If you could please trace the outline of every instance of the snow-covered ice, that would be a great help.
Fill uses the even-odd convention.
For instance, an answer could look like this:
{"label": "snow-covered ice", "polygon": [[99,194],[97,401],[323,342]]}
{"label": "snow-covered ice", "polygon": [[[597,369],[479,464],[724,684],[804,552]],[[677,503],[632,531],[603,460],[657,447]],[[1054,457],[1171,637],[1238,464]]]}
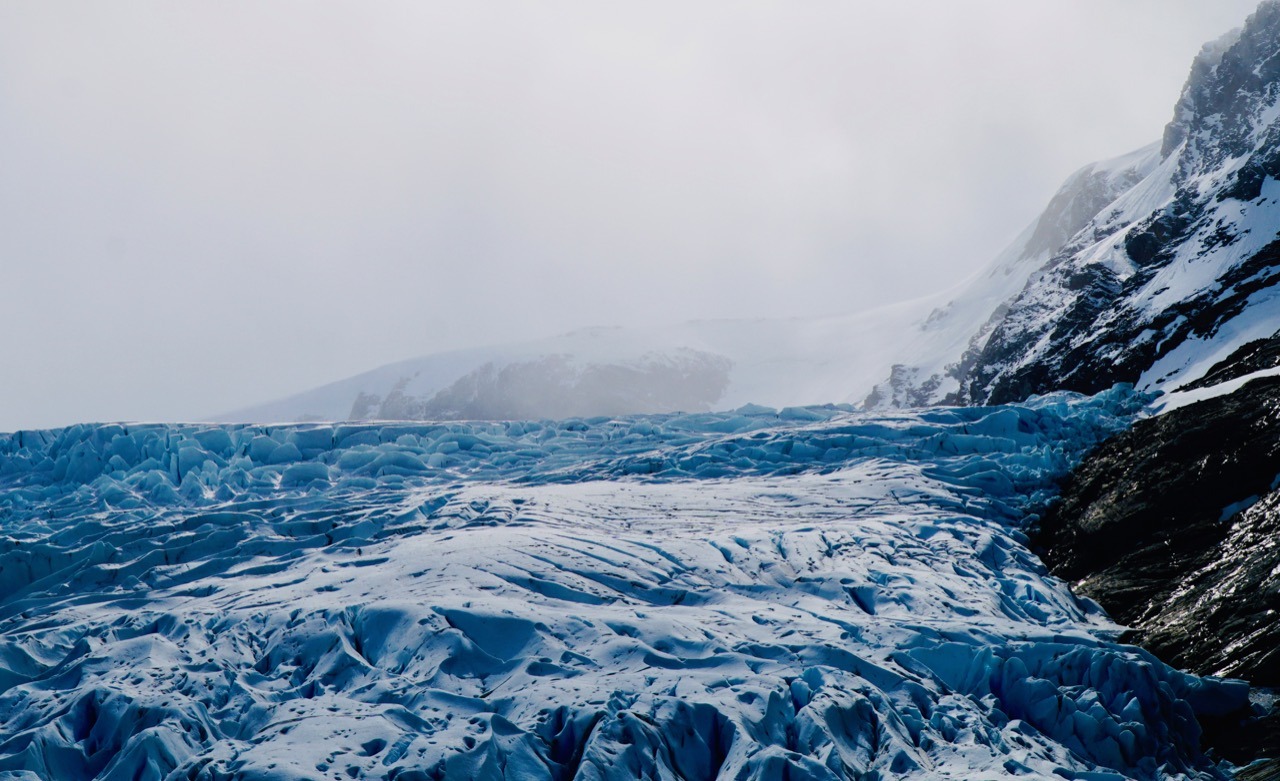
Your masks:
{"label": "snow-covered ice", "polygon": [[1062,476],[1092,445],[1128,424],[1150,398],[1120,389],[1090,399],[1063,394],[1008,407],[944,409],[876,416],[829,407],[547,422],[261,426],[106,424],[0,437],[0,777],[19,779],[712,779],[1216,777],[1218,769],[1200,752],[1196,715],[1230,711],[1247,701],[1245,685],[1185,675],[1114,639],[1119,628],[1045,572],[1022,532]]}

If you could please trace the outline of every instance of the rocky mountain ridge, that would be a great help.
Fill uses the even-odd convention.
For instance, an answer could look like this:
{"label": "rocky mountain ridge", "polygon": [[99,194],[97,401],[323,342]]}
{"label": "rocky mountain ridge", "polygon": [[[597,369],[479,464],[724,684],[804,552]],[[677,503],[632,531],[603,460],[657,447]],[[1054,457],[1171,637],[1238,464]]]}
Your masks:
{"label": "rocky mountain ridge", "polygon": [[1198,55],[1153,164],[1138,180],[1100,208],[1054,252],[1020,292],[1004,304],[986,333],[979,333],[965,355],[950,367],[958,386],[951,395],[921,385],[900,384],[896,398],[933,403],[1001,403],[1063,388],[1091,394],[1120,382],[1134,383],[1142,390],[1169,391],[1201,378],[1211,367],[1248,342],[1271,337],[1280,325],[1280,247],[1277,230],[1280,220],[1280,106],[1280,4],[1265,1],[1241,29],[1209,45]]}

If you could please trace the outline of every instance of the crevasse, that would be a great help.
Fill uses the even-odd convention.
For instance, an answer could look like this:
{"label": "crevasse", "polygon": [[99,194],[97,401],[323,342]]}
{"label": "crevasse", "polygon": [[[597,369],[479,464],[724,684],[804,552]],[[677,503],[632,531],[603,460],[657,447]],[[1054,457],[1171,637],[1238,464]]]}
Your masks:
{"label": "crevasse", "polygon": [[1012,406],[869,415],[829,407],[542,422],[261,426],[107,424],[0,437],[0,776],[45,779],[714,779],[1217,777],[1219,770],[1200,750],[1197,716],[1227,712],[1246,703],[1244,684],[1189,676],[1114,640],[1118,627],[1047,574],[1022,535],[1062,475],[1102,438],[1125,427],[1148,399],[1121,387],[1090,399],[1063,393]]}

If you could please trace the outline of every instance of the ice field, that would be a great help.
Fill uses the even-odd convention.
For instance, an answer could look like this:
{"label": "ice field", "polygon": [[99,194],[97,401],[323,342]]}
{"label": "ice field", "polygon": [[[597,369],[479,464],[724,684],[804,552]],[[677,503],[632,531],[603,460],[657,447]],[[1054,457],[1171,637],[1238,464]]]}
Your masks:
{"label": "ice field", "polygon": [[1090,399],[1062,393],[1014,406],[874,415],[827,407],[549,422],[255,426],[213,425],[92,425],[0,436],[0,779],[488,779],[1213,778],[1223,771],[1200,751],[1197,715],[1225,714],[1247,702],[1245,684],[1190,677],[1115,639],[1118,627],[1047,574],[1022,533],[1068,469],[1099,439],[1126,426],[1149,399],[1118,388]]}

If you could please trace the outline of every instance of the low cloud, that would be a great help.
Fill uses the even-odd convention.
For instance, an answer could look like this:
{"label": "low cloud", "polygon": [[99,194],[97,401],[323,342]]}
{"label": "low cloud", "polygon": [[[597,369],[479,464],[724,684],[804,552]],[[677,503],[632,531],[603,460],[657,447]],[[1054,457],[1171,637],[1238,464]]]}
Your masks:
{"label": "low cloud", "polygon": [[703,317],[807,315],[852,311],[944,288],[977,271],[1036,213],[1071,169],[1158,138],[1198,45],[1244,20],[1252,2],[917,0],[903,3],[648,3],[622,7],[575,1],[536,4],[279,2],[270,4],[36,3],[0,7],[0,269],[8,325],[0,349],[0,430],[116,418],[184,418],[241,406],[431,350],[544,335],[583,325],[664,322]]}

